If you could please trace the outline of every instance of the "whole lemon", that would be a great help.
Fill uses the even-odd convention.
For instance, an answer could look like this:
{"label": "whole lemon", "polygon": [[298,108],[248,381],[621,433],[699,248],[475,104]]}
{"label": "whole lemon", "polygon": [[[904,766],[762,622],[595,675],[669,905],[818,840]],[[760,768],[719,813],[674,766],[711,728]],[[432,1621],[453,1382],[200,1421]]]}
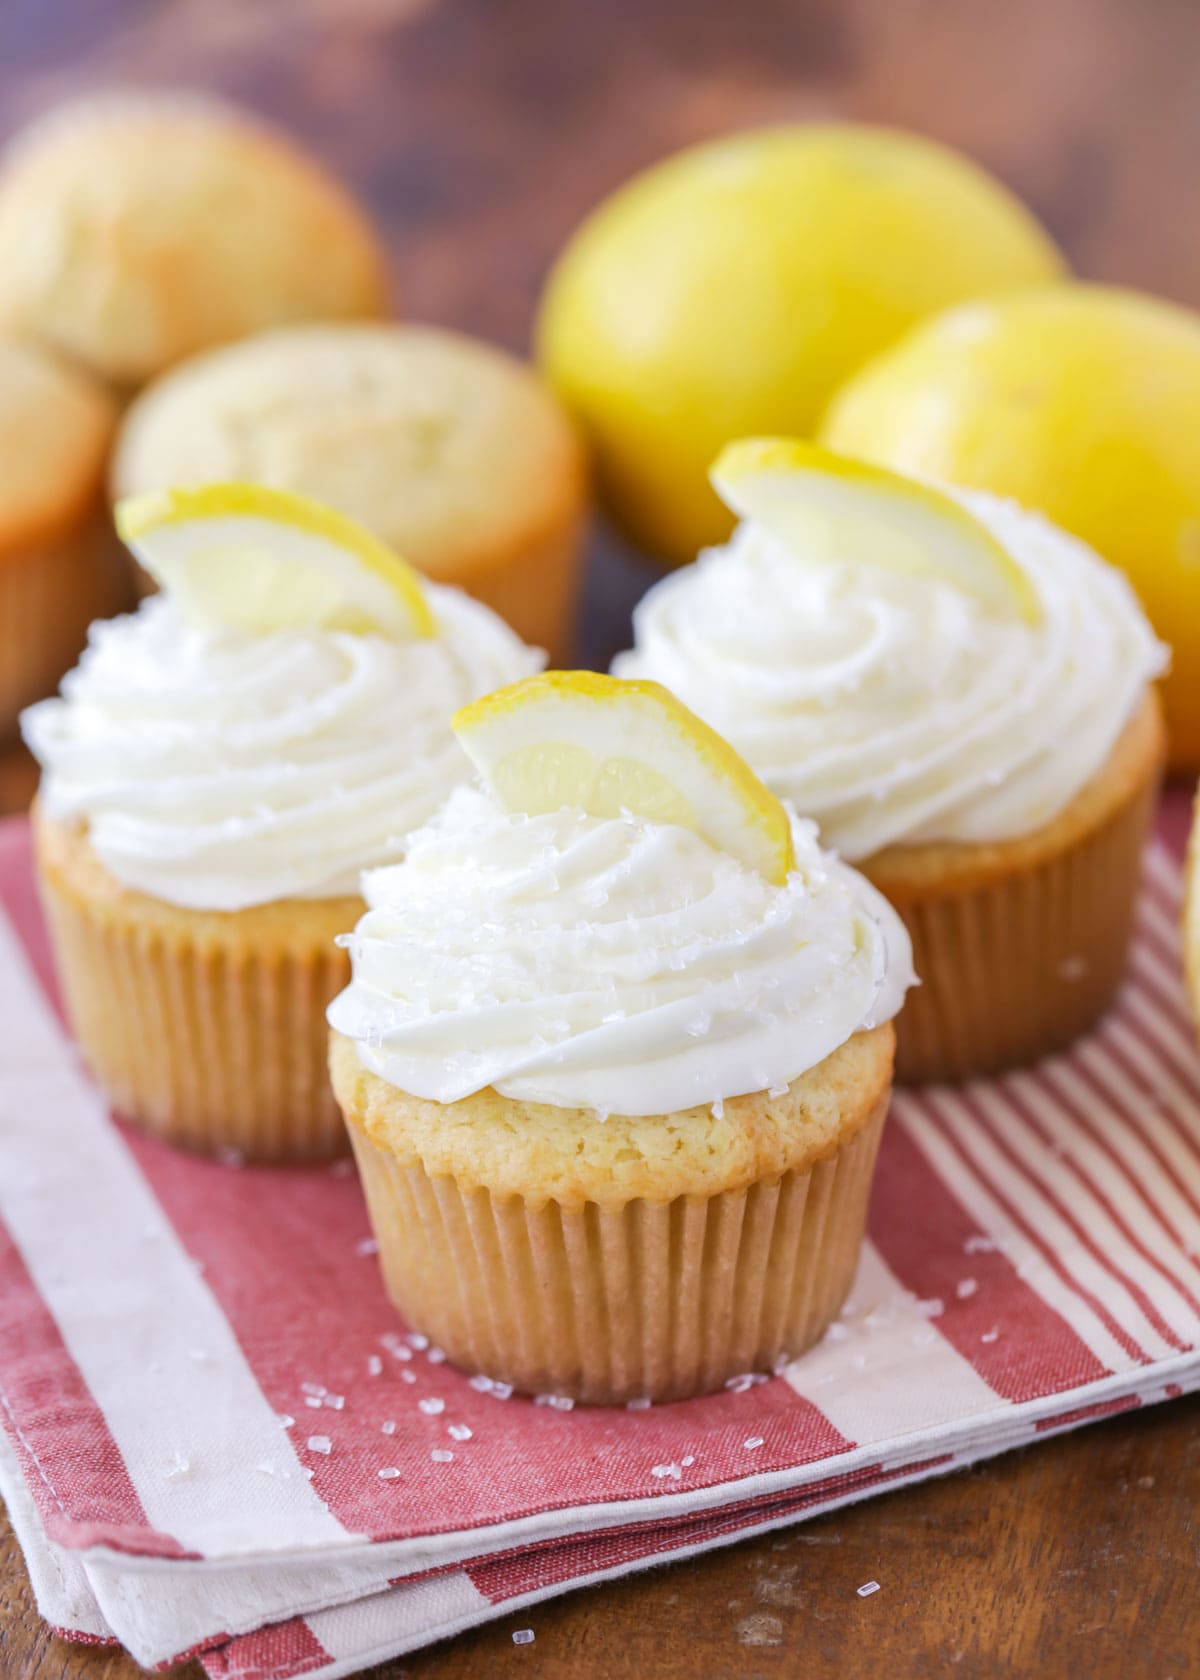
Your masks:
{"label": "whole lemon", "polygon": [[879,129],[834,124],[747,132],[681,153],[639,176],[599,206],[569,243],[549,277],[537,327],[538,354],[545,370],[591,439],[601,491],[612,513],[639,544],[676,563],[727,534],[731,521],[706,481],[708,469],[723,443],[744,434],[811,434],[834,388],[921,317],[968,297],[1046,281],[1062,273],[1062,259],[1032,216],[1010,193],[970,161],[926,139]]}
{"label": "whole lemon", "polygon": [[833,401],[822,428],[822,440],[837,450],[949,481],[989,489],[1041,510],[1127,572],[1158,632],[1173,648],[1173,664],[1163,690],[1175,767],[1200,767],[1200,316],[1158,300],[1114,288],[1064,283],[956,308],[920,326],[851,381]]}

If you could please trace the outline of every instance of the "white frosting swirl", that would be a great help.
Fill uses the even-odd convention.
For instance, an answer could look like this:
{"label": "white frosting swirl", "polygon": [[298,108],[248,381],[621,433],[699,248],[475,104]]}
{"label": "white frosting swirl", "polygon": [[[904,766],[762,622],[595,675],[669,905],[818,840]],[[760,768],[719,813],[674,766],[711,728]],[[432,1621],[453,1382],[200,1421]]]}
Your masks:
{"label": "white frosting swirl", "polygon": [[264,635],[198,629],[185,623],[168,596],[148,597],[133,615],[95,624],[80,664],[62,683],[62,696],[30,707],[21,720],[26,741],[44,769],[40,800],[51,819],[86,819],[93,849],[112,874],[127,885],[182,907],[231,911],[287,897],[330,897],[357,892],[359,870],[400,855],[405,833],[425,822],[455,785],[471,778],[472,769],[448,724],[457,706],[542,667],[543,655],[524,646],[492,611],[455,590],[425,585],[439,628],[435,638],[405,640],[316,629],[286,630]]}
{"label": "white frosting swirl", "polygon": [[954,492],[995,534],[1024,569],[1041,600],[1038,624],[1001,616],[952,584],[890,570],[865,555],[851,565],[808,561],[751,524],[741,525],[730,542],[653,587],[635,611],[635,648],[613,661],[617,675],[657,678],[730,740],[777,793],[819,823],[823,841],[851,859],[866,859],[894,842],[995,842],[1028,834],[1055,817],[1102,765],[1165,658],[1125,577],[1043,518],[982,492]]}
{"label": "white frosting swirl", "polygon": [[363,1065],[407,1093],[447,1103],[490,1086],[512,1099],[632,1115],[672,1112],[754,1091],[781,1089],[856,1033],[894,1016],[912,979],[910,943],[897,915],[863,878],[819,849],[813,823],[793,822],[797,869],[778,887],[690,831],[636,817],[592,818],[572,809],[530,818],[504,813],[484,792],[463,787],[428,827],[410,837],[404,863],[367,873],[362,886],[369,908],[348,940],[355,977],[328,1011],[332,1027],[354,1039]]}

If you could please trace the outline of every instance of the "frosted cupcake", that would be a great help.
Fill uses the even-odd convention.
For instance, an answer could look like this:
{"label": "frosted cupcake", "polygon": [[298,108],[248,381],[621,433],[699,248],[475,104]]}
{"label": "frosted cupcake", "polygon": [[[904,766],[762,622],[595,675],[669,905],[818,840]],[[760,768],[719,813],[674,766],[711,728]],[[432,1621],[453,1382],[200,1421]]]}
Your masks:
{"label": "frosted cupcake", "polygon": [[726,735],[776,792],[819,823],[823,842],[857,865],[900,909],[912,933],[920,985],[898,1033],[897,1077],[908,1080],[960,1078],[1027,1063],[1070,1042],[1104,1012],[1124,972],[1142,845],[1160,776],[1164,737],[1153,683],[1166,659],[1125,579],[1088,549],[1035,515],[981,493],[948,494],[801,444],[766,442],[732,446],[713,478],[743,522],[729,543],[652,589],[635,613],[635,647],[613,669],[662,681]]}
{"label": "frosted cupcake", "polygon": [[24,712],[24,736],[44,769],[35,820],[38,869],[68,1012],[83,1053],[113,1103],[126,1117],[181,1145],[266,1159],[328,1155],[344,1137],[325,1071],[324,1007],[349,978],[347,956],[333,943],[359,916],[358,871],[401,855],[404,832],[424,822],[471,769],[448,724],[455,706],[541,664],[492,613],[455,591],[420,584],[410,569],[350,523],[313,504],[244,486],[146,499],[123,510],[122,532],[164,588],[131,615],[93,626],[88,649],[57,697]]}
{"label": "frosted cupcake", "polygon": [[349,942],[355,978],[330,1009],[332,1076],[358,1158],[387,1285],[403,1316],[465,1366],[529,1391],[553,1390],[595,1402],[684,1397],[803,1351],[838,1312],[853,1276],[890,1088],[895,1015],[911,977],[909,942],[899,918],[865,880],[818,848],[814,827],[789,815],[723,743],[658,686],[554,672],[468,706],[454,724],[484,783],[457,791],[436,818],[410,839],[404,862],[365,875],[366,912]]}

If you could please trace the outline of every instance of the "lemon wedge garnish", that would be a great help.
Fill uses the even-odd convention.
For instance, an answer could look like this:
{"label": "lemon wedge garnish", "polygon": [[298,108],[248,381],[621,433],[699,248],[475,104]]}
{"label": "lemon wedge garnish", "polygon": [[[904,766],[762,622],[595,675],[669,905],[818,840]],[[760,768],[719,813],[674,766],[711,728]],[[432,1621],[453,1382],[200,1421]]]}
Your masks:
{"label": "lemon wedge garnish", "polygon": [[535,816],[572,806],[599,818],[625,812],[690,829],[779,885],[794,865],[790,823],[784,807],[729,745],[660,684],[578,671],[555,671],[518,681],[462,708],[451,720],[453,730],[487,786],[506,809]]}
{"label": "lemon wedge garnish", "polygon": [[727,445],[711,470],[712,484],[731,510],[812,559],[832,561],[867,560],[898,572],[939,578],[978,598],[991,610],[1037,624],[1042,614],[1038,597],[1024,570],[991,531],[954,498],[923,483],[797,438],[750,438]]}
{"label": "lemon wedge garnish", "polygon": [[208,628],[228,628],[259,634],[290,628],[320,628],[418,638],[435,636],[436,624],[414,569],[351,519],[322,504],[296,494],[247,483],[222,483],[139,494],[119,502],[115,512],[117,532],[144,568],[179,605],[188,621]]}

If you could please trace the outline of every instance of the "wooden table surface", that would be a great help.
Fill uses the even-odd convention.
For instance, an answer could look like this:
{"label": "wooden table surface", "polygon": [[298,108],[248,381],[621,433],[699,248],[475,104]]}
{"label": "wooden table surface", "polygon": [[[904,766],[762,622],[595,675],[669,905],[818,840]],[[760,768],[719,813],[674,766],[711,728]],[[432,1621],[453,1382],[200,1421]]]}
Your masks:
{"label": "wooden table surface", "polygon": [[[536,289],[554,251],[587,206],[636,167],[674,147],[744,123],[839,115],[919,129],[967,149],[1023,193],[1087,275],[1148,288],[1200,308],[1200,231],[1194,182],[1200,163],[1200,8],[1191,0],[694,0],[286,0],[8,0],[0,9],[0,129],[9,130],[62,95],[96,84],[189,84],[220,88],[294,127],[367,195],[389,229],[403,311],[525,348]],[[465,1680],[469,1676],[754,1680],[758,1677],[993,1675],[1179,1680],[1200,1670],[1200,1397],[1128,1417],[724,1551],[552,1602],[374,1672],[379,1680]],[[7,1680],[133,1680],[128,1658],[51,1640],[36,1616],[16,1546],[0,1518],[0,1674]],[[597,537],[580,655],[600,664],[622,643],[629,608],[651,574],[610,539]],[[0,809],[20,808],[33,785],[27,761],[0,758]],[[516,1626],[533,1627],[535,1644],[512,1646]],[[860,1601],[855,1586],[874,1577],[882,1591]]]}

